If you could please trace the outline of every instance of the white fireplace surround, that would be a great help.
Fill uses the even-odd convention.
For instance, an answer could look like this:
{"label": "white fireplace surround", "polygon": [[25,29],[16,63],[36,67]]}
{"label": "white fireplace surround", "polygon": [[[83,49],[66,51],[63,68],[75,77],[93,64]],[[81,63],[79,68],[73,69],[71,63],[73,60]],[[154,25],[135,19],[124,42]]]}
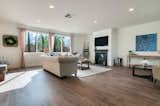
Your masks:
{"label": "white fireplace surround", "polygon": [[107,46],[96,46],[95,49],[98,50],[108,50],[110,48]]}
{"label": "white fireplace surround", "polygon": [[[90,60],[94,63],[95,63],[95,49],[99,50],[108,50],[108,54],[107,59],[108,57],[107,62],[110,67],[111,66],[113,65],[113,60],[116,56],[117,55],[116,52],[117,54],[116,50],[117,44],[116,45],[117,39],[117,30],[115,29],[106,29],[101,31],[95,32],[93,32],[89,39],[90,43],[89,41],[90,56]],[[108,46],[98,46],[95,48],[95,38],[98,37],[105,37],[103,36],[108,36]]]}

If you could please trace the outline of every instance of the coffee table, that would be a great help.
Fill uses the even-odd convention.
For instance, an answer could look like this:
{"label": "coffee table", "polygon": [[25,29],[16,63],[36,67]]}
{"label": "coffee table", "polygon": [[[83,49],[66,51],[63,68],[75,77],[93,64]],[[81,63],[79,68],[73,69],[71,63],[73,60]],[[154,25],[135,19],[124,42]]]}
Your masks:
{"label": "coffee table", "polygon": [[[79,59],[78,64],[79,64],[79,68],[82,70],[85,70],[90,69],[90,60],[85,58],[81,58],[83,59]],[[82,65],[85,64],[87,65],[87,67]]]}

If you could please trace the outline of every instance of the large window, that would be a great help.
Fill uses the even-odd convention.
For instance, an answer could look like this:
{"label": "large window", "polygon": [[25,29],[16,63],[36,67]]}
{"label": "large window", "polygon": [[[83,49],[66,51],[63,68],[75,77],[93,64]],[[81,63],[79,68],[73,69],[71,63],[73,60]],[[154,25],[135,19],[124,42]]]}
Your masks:
{"label": "large window", "polygon": [[46,48],[49,48],[49,35],[46,33],[35,32],[27,31],[26,34],[26,38],[25,47],[26,45],[25,50],[27,52],[44,52],[42,51]]}
{"label": "large window", "polygon": [[63,52],[70,52],[71,46],[71,38],[69,36],[65,36],[64,38],[63,36],[63,44],[62,42],[63,46]]}
{"label": "large window", "polygon": [[55,38],[54,43],[54,52],[61,52],[62,50],[62,38],[64,37],[60,36],[55,36],[54,40]]}
{"label": "large window", "polygon": [[71,40],[70,36],[57,35],[55,36],[54,45],[54,52],[70,52],[71,46]]}

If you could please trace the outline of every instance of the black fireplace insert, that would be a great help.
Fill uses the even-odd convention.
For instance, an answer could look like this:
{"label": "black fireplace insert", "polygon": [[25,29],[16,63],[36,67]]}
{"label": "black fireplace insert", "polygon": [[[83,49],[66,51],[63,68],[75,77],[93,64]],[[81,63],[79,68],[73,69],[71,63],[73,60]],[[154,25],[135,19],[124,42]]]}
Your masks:
{"label": "black fireplace insert", "polygon": [[107,66],[109,64],[107,62],[108,50],[95,50],[95,64],[102,65],[103,66]]}

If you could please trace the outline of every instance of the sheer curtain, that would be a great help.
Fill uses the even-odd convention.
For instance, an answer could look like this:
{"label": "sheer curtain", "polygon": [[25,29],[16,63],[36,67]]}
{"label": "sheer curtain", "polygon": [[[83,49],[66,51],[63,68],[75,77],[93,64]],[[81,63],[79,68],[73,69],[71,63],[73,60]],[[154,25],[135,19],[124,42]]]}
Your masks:
{"label": "sheer curtain", "polygon": [[25,47],[25,39],[26,33],[26,29],[20,28],[19,27],[20,35],[20,42],[21,56],[21,63],[20,64],[22,68],[25,67],[24,55]]}
{"label": "sheer curtain", "polygon": [[54,43],[55,35],[54,37],[55,33],[51,33],[50,31],[49,36],[49,51],[53,51],[54,49]]}

